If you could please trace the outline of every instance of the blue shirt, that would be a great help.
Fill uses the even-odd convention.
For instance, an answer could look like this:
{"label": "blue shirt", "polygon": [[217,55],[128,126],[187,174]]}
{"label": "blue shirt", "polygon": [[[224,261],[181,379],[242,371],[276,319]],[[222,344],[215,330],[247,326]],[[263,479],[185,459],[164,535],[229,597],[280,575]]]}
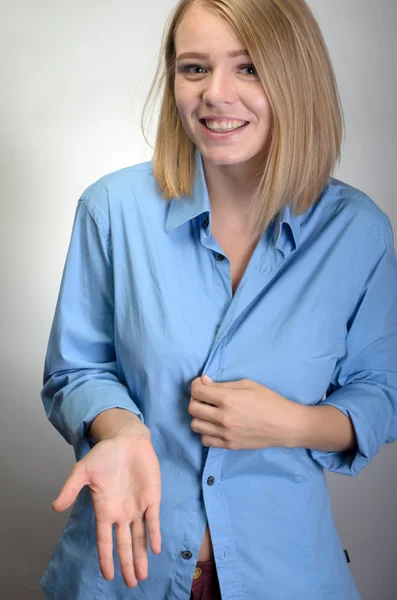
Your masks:
{"label": "blue shirt", "polygon": [[[198,151],[193,195],[165,203],[155,182],[151,161],[109,173],[88,187],[78,202],[45,362],[42,398],[48,419],[73,448],[78,461],[94,446],[85,434],[93,419],[105,409],[120,407],[136,413],[148,427],[160,463],[162,480],[161,524],[162,552],[155,556],[148,547],[148,577],[135,588],[126,587],[119,566],[114,533],[115,579],[107,582],[99,571],[94,513],[88,487],[82,488],[40,584],[50,600],[81,600],[118,599],[189,600],[195,566],[208,519],[223,600],[355,600],[359,598],[332,515],[324,469],[346,475],[357,475],[374,457],[382,445],[397,440],[397,264],[391,223],[387,215],[364,193],[331,176],[318,201],[304,215],[294,216],[288,205],[271,223],[258,243],[236,293],[232,295],[229,260],[211,233],[211,210],[201,157]],[[304,447],[239,450],[203,447],[200,434],[192,431],[189,409],[191,382],[205,372],[215,381],[251,379],[300,404],[330,404],[352,418],[359,448],[343,452],[319,451]]]}

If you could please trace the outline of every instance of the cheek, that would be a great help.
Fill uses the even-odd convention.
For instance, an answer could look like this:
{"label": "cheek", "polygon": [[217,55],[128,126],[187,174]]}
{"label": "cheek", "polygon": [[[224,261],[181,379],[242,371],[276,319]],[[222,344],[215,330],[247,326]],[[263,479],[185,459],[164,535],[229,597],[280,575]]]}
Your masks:
{"label": "cheek", "polygon": [[182,83],[174,83],[174,95],[178,106],[184,107],[192,102],[191,98],[192,94],[189,91],[189,87]]}
{"label": "cheek", "polygon": [[179,113],[179,115],[186,132],[189,134],[191,127],[187,114],[182,105],[178,107]]}
{"label": "cheek", "polygon": [[175,87],[175,99],[176,105],[181,115],[182,118],[183,116],[188,114],[188,112],[190,104],[187,96],[184,89],[180,87]]}
{"label": "cheek", "polygon": [[272,117],[271,108],[267,97],[262,90],[256,94],[252,94],[250,101],[250,105],[251,109],[260,119],[265,120],[263,119],[270,121]]}
{"label": "cheek", "polygon": [[257,102],[256,109],[257,113],[261,118],[270,119],[271,117],[271,112],[270,107],[267,101],[268,100],[262,100]]}
{"label": "cheek", "polygon": [[175,93],[175,99],[180,118],[184,126],[186,131],[189,133],[193,128],[192,121],[192,114],[195,108],[194,104],[183,92],[183,90],[179,90],[179,91]]}

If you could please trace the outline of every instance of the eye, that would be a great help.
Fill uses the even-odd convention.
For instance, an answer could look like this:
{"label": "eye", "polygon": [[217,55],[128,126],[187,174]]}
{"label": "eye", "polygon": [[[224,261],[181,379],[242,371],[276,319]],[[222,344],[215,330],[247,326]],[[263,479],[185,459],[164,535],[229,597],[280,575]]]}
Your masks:
{"label": "eye", "polygon": [[[203,74],[197,71],[201,69],[205,71],[205,68],[197,64],[188,64],[186,65],[178,66],[176,70],[180,73],[186,73],[192,75],[200,75]],[[248,75],[257,76],[256,70],[253,64],[251,63],[247,65],[243,65],[239,67],[240,70],[244,70],[251,69],[254,73],[247,73]]]}
{"label": "eye", "polygon": [[252,69],[254,72],[250,74],[251,76],[251,74],[256,76],[257,74],[256,70],[253,64],[247,64],[249,65],[244,65],[239,68],[242,69]]}
{"label": "eye", "polygon": [[198,75],[202,73],[192,72],[192,69],[204,69],[204,67],[199,66],[201,65],[193,64],[189,64],[187,65],[183,65],[178,67],[178,72],[183,73],[188,73],[194,75],[198,74]]}

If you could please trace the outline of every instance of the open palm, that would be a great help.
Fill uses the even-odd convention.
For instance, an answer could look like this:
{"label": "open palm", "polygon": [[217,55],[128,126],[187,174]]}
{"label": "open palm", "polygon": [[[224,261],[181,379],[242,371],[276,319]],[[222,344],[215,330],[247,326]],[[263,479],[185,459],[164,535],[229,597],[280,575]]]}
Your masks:
{"label": "open palm", "polygon": [[74,502],[83,485],[88,485],[92,498],[96,522],[97,547],[101,571],[105,579],[110,580],[114,578],[112,525],[116,525],[116,542],[121,571],[127,587],[137,587],[137,579],[145,579],[148,575],[147,542],[146,529],[147,525],[152,552],[159,554],[161,550],[160,520],[161,482],[160,465],[150,439],[129,437],[117,437],[99,442],[82,460],[76,463],[53,505],[54,510],[61,511],[65,510]]}

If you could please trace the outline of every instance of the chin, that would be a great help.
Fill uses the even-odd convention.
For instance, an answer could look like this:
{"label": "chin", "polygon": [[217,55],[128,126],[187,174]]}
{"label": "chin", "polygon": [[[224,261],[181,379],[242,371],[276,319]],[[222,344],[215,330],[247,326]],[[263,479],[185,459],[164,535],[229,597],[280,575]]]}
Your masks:
{"label": "chin", "polygon": [[200,146],[197,146],[200,152],[205,159],[213,164],[217,166],[228,166],[241,164],[251,160],[255,157],[255,155],[239,153],[240,154],[234,154],[232,149],[228,150],[223,148],[223,150],[219,149],[208,150],[207,148],[201,150]]}

